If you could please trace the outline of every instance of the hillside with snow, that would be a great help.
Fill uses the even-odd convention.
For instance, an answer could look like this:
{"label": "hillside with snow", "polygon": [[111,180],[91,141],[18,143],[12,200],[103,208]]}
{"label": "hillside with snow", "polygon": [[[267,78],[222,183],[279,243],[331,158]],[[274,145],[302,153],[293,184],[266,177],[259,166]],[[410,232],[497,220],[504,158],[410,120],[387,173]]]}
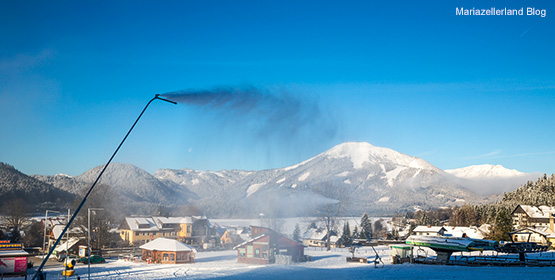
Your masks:
{"label": "hillside with snow", "polygon": [[[388,148],[376,147],[368,143],[357,143],[352,142],[339,145],[323,153],[301,163],[284,168],[236,174],[232,179],[229,173],[219,172],[220,176],[215,177],[209,173],[195,178],[191,177],[192,171],[166,169],[155,174],[160,180],[170,180],[191,190],[200,189],[202,193],[196,192],[201,198],[198,203],[216,213],[227,211],[227,213],[255,214],[262,212],[278,216],[305,215],[320,205],[338,199],[356,214],[362,211],[383,214],[389,214],[408,209],[460,205],[466,202],[481,202],[482,198],[465,189],[449,180],[451,176],[422,159],[397,152]],[[209,182],[200,187],[198,182],[207,182],[207,178],[211,178]],[[221,184],[214,184],[217,178]],[[211,194],[208,198],[201,194]]]}
{"label": "hillside with snow", "polygon": [[[190,169],[159,169],[153,175],[131,164],[112,163],[100,181],[113,200],[120,201],[121,207],[144,211],[151,211],[160,205],[178,205],[193,204],[205,214],[215,217],[257,216],[261,213],[271,216],[293,216],[314,215],[315,209],[324,204],[341,202],[350,213],[343,214],[357,216],[364,212],[380,215],[388,215],[407,210],[432,208],[486,202],[492,198],[484,196],[513,190],[528,180],[534,180],[540,175],[523,173],[496,165],[483,165],[443,171],[423,159],[367,143],[347,142],[339,145],[303,162],[284,168],[256,171],[229,170],[213,171],[202,171]],[[98,166],[76,177],[64,175],[44,176],[34,175],[35,178],[55,187],[74,194],[82,194],[92,183],[103,166]]]}
{"label": "hillside with snow", "polygon": [[507,178],[527,175],[524,173],[518,171],[514,169],[508,169],[500,165],[482,164],[484,165],[474,165],[462,168],[444,170],[448,173],[461,178],[494,178],[492,177],[501,178]]}
{"label": "hillside with snow", "polygon": [[534,181],[542,175],[539,173],[524,173],[513,169],[509,169],[499,165],[484,164],[482,165],[475,165],[462,168],[445,170],[448,173],[454,176],[454,181],[468,189],[478,194],[483,195],[500,194],[506,192],[512,191],[529,181]]}

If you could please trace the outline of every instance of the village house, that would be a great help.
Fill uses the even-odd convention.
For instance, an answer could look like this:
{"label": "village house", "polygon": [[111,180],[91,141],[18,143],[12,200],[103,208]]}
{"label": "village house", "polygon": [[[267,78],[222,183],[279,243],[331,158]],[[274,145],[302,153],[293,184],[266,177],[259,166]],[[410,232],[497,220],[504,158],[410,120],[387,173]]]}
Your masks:
{"label": "village house", "polygon": [[518,205],[512,213],[513,223],[513,228],[518,229],[530,227],[544,227],[549,226],[553,231],[553,216],[552,216],[555,212],[555,207],[541,206],[522,205]]}
{"label": "village house", "polygon": [[88,244],[87,243],[87,239],[84,237],[70,237],[68,241],[63,241],[58,244],[54,250],[56,256],[60,257],[64,257],[68,255],[70,256],[74,256],[79,254],[79,246]]}
{"label": "village house", "polygon": [[[324,229],[309,228],[303,235],[302,240],[303,245],[313,247],[327,247],[327,231]],[[335,232],[331,230],[330,235],[330,247],[336,247],[339,238]]]}
{"label": "village house", "polygon": [[553,241],[555,241],[555,235],[553,231],[548,227],[532,227],[522,228],[514,231],[510,233],[514,242],[534,242],[541,245],[548,245],[553,244]]}
{"label": "village house", "polygon": [[190,246],[174,239],[162,238],[158,238],[139,247],[142,251],[142,260],[149,262],[163,264],[195,263],[196,250]]}
{"label": "village house", "polygon": [[152,219],[157,223],[158,228],[164,229],[168,229],[177,230],[177,240],[190,244],[192,244],[192,233],[193,217],[160,217],[156,216]]}
{"label": "village house", "polygon": [[427,225],[429,226],[418,226],[413,230],[414,234],[414,235],[433,236],[443,236],[446,231],[445,227],[439,226],[431,226]]}
{"label": "village house", "polygon": [[[66,247],[69,247],[69,254],[77,254],[79,245],[83,245],[86,241],[87,229],[80,226],[76,226],[69,229],[66,233],[61,239],[54,251],[55,254],[66,253]],[[47,251],[52,247],[63,231],[66,225],[64,224],[56,224],[52,228],[48,236],[48,244]],[[68,243],[67,239],[68,233],[70,238]]]}
{"label": "village house", "polygon": [[304,246],[301,244],[278,233],[268,228],[253,226],[251,226],[251,239],[234,247],[238,252],[238,262],[244,263],[259,264],[285,263],[302,261],[305,259],[304,254]]}
{"label": "village house", "polygon": [[145,244],[159,237],[171,237],[176,239],[181,228],[177,228],[172,224],[165,225],[158,220],[156,220],[152,217],[127,217],[120,226],[120,237],[131,245],[138,245]]}
{"label": "village house", "polygon": [[212,232],[209,221],[206,217],[168,217],[155,216],[151,217],[126,217],[118,229],[121,239],[127,242],[131,245],[141,245],[160,237],[164,237],[174,239],[187,244],[202,244],[209,239],[206,235]]}
{"label": "village house", "polygon": [[485,224],[479,227],[474,226],[468,227],[456,226],[458,227],[448,226],[443,227],[447,230],[442,234],[445,236],[462,237],[466,237],[476,239],[485,239],[490,232],[491,225]]}
{"label": "village house", "polygon": [[215,223],[213,227],[216,233],[219,238],[219,242],[222,247],[230,246],[231,248],[232,241],[233,243],[231,236],[231,230],[227,228],[221,226]]}

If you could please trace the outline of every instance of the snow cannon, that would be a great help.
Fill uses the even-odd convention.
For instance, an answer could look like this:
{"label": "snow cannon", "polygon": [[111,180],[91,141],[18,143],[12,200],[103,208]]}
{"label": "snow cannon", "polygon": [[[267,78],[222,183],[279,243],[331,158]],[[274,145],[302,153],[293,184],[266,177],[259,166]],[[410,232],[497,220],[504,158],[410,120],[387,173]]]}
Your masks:
{"label": "snow cannon", "polygon": [[65,269],[62,273],[63,276],[73,276],[75,273],[74,267],[75,267],[76,262],[73,258],[73,260],[69,260],[69,258],[66,258],[66,260],[64,263]]}

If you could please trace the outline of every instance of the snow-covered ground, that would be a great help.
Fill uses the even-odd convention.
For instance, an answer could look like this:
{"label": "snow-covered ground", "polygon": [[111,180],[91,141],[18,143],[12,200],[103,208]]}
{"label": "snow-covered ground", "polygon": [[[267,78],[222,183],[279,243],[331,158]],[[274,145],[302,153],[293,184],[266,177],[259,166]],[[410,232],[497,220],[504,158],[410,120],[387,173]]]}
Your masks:
{"label": "snow-covered ground", "polygon": [[[345,257],[352,255],[345,249],[333,249],[329,253],[319,248],[306,248],[305,254],[313,256],[313,262],[299,263],[290,266],[278,265],[254,265],[237,263],[236,251],[202,252],[197,253],[197,262],[192,264],[166,265],[139,263],[116,260],[109,260],[104,264],[97,264],[91,265],[91,279],[411,279],[472,279],[476,280],[491,279],[519,279],[553,279],[555,272],[555,267],[470,267],[408,264],[398,265],[391,265],[386,246],[377,247],[378,252],[383,258],[386,265],[382,268],[376,268],[372,265],[355,263],[347,263]],[[58,274],[63,270],[61,266],[46,269],[48,279],[58,279]],[[85,280],[87,275],[87,265],[78,264],[75,271]],[[372,256],[372,250],[362,248],[356,256]],[[555,253],[547,253],[549,257]]]}

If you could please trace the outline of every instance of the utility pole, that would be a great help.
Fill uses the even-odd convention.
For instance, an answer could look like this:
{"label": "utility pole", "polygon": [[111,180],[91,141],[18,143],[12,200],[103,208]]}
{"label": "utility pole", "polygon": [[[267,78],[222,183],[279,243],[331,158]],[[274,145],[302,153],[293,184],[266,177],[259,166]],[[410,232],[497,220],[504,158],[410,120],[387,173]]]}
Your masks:
{"label": "utility pole", "polygon": [[49,210],[46,210],[44,224],[44,228],[43,245],[43,259],[45,258],[46,242],[46,235],[47,227],[48,217],[48,213],[49,211],[52,212],[60,213],[59,211]]}
{"label": "utility pole", "polygon": [[94,213],[94,211],[100,211],[105,209],[103,208],[88,208],[88,244],[87,248],[88,264],[88,279],[90,279],[90,265],[91,247],[90,243],[91,241],[91,234],[90,236],[91,228],[91,224],[90,219],[91,209]]}

